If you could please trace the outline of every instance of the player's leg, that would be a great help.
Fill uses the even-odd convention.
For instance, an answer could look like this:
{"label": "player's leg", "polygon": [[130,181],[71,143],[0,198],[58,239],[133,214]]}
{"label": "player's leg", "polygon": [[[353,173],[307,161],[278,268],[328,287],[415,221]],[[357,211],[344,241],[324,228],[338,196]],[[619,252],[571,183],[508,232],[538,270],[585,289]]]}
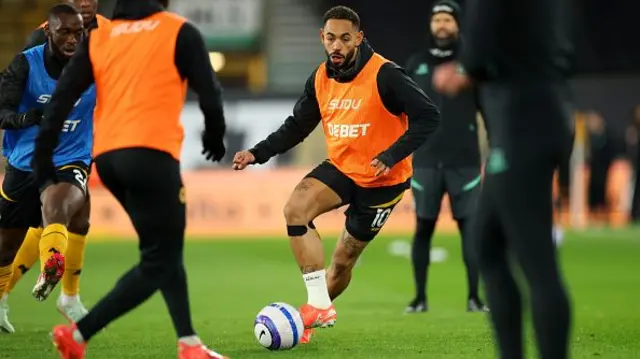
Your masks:
{"label": "player's leg", "polygon": [[0,294],[0,332],[13,333],[14,329],[7,318],[8,308],[6,290],[11,281],[13,270],[13,262],[29,228],[38,226],[40,219],[40,206],[37,189],[30,174],[16,169],[8,165],[0,190]]}
{"label": "player's leg", "polygon": [[[386,222],[394,208],[400,201],[409,183],[389,187],[365,188],[355,186],[349,201],[349,206],[346,212],[346,220],[345,229],[334,250],[329,268],[326,275],[327,287],[331,302],[344,292],[350,283],[353,269],[358,259],[370,241],[374,239]],[[301,307],[300,311],[306,328],[300,343],[309,343],[312,333],[312,327],[327,327],[325,313],[308,304]],[[335,311],[329,315],[335,317]]]}
{"label": "player's leg", "polygon": [[39,244],[42,231],[42,227],[31,227],[28,231],[17,253],[13,263],[13,271],[11,280],[6,289],[5,294],[9,294],[20,280],[33,266],[38,261],[39,255]]}
{"label": "player's leg", "polygon": [[50,185],[43,189],[41,194],[43,230],[39,245],[41,272],[33,289],[32,294],[36,300],[41,301],[45,300],[61,279],[65,270],[65,255],[68,245],[69,232],[67,227],[73,218],[84,206],[86,202],[86,192],[87,170],[84,164],[79,163],[63,166],[57,170],[58,182]]}
{"label": "player's leg", "polygon": [[487,175],[480,193],[477,214],[471,218],[471,228],[474,234],[470,247],[472,252],[476,254],[477,262],[484,282],[488,304],[492,308],[490,313],[495,336],[500,350],[500,358],[517,359],[523,358],[522,306],[520,291],[513,275],[508,254],[508,246],[505,235],[500,223],[494,197],[496,191],[501,191],[500,187],[496,185],[494,179]]}
{"label": "player's leg", "polygon": [[481,177],[479,168],[468,167],[466,168],[454,168],[445,170],[445,176],[446,190],[448,194],[453,217],[457,223],[458,228],[461,236],[463,259],[467,274],[467,285],[468,289],[467,306],[467,310],[471,312],[486,311],[487,309],[480,298],[479,291],[479,273],[478,264],[472,248],[473,236],[474,234],[470,226],[473,217],[476,213],[478,196],[480,187]]}
{"label": "player's leg", "polygon": [[414,169],[413,176],[411,182],[411,187],[415,204],[416,220],[416,229],[412,244],[411,259],[416,292],[416,296],[409,304],[406,309],[406,313],[423,312],[428,310],[427,295],[427,290],[428,268],[430,264],[430,257],[431,243],[439,214],[443,196],[445,191],[443,170],[437,169],[421,169]]}
{"label": "player's leg", "polygon": [[87,191],[86,201],[82,208],[71,220],[68,227],[68,232],[69,236],[67,250],[65,254],[65,271],[62,277],[62,290],[57,302],[57,310],[70,321],[75,322],[79,321],[88,312],[80,300],[80,278],[84,262],[85,251],[86,243],[90,225],[90,197]]}
{"label": "player's leg", "polygon": [[186,280],[183,263],[184,232],[186,223],[186,209],[179,162],[166,153],[153,150],[136,148],[115,151],[99,156],[96,160],[97,169],[103,183],[114,195],[127,211],[140,238],[141,261],[123,276],[109,293],[93,307],[91,311],[77,323],[77,329],[62,326],[54,328],[54,340],[61,350],[71,350],[75,353],[84,353],[84,345],[99,331],[111,322],[143,303],[157,291],[161,290],[170,312],[180,343],[181,349],[201,353],[203,358],[222,358],[219,355],[205,350],[191,325]]}
{"label": "player's leg", "polygon": [[[295,188],[285,206],[284,213],[291,247],[297,263],[303,275],[308,295],[307,304],[322,310],[328,310],[332,307],[327,288],[324,251],[318,232],[314,229],[309,229],[309,224],[320,215],[338,207],[344,202],[348,192],[353,185],[351,181],[328,162],[324,162],[309,173]],[[327,323],[335,320],[335,315],[327,319]]]}
{"label": "player's leg", "polygon": [[[571,124],[567,87],[538,83],[525,86],[495,87],[492,92],[484,94],[503,101],[493,104],[498,109],[482,108],[502,117],[500,122],[490,124],[496,131],[505,131],[496,136],[492,136],[492,151],[488,161],[486,187],[492,184],[491,191],[509,247],[514,251],[529,285],[531,298],[533,321],[541,358],[566,358],[568,350],[568,337],[570,322],[569,304],[556,259],[556,253],[552,238],[552,188],[553,174],[563,156],[570,152]],[[500,341],[504,358],[513,358],[505,350],[520,344]],[[512,336],[508,331],[521,330],[514,327],[498,329],[500,336],[506,338]],[[492,311],[498,310],[499,303],[490,303]],[[531,102],[532,97],[536,99],[535,103]]]}

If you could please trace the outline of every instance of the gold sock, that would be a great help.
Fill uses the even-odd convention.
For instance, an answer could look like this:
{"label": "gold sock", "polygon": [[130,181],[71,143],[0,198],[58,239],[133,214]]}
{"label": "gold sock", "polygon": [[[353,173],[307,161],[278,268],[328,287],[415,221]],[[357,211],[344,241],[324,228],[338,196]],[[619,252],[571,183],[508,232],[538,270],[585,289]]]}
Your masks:
{"label": "gold sock", "polygon": [[55,253],[65,254],[68,242],[68,232],[66,226],[59,224],[52,224],[44,228],[41,238],[39,246],[41,272],[44,271],[44,267],[48,259]]}
{"label": "gold sock", "polygon": [[0,267],[0,298],[4,296],[7,287],[10,281],[12,273],[13,269],[12,271],[13,266],[11,265],[7,265],[9,266]]}
{"label": "gold sock", "polygon": [[65,295],[71,296],[79,294],[80,280],[80,275],[82,270],[84,258],[87,235],[82,235],[69,232],[68,237],[68,244],[65,256],[65,271],[62,280],[62,290]]}
{"label": "gold sock", "polygon": [[31,269],[38,259],[39,257],[39,246],[40,240],[43,230],[42,228],[29,228],[29,229],[22,244],[17,253],[13,263],[13,271],[10,282],[7,286],[5,293],[12,291],[16,284],[29,269]]}

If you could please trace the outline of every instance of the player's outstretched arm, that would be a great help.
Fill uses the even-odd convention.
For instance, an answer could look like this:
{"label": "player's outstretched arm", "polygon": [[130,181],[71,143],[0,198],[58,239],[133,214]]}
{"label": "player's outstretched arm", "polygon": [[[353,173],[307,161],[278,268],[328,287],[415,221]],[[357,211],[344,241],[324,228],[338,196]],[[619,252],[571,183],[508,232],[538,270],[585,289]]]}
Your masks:
{"label": "player's outstretched arm", "polygon": [[30,109],[25,112],[19,112],[19,108],[28,78],[30,69],[28,61],[23,53],[19,53],[13,60],[3,74],[2,81],[0,81],[0,129],[8,130],[25,128],[40,123],[42,112],[40,109]]}
{"label": "player's outstretched arm", "polygon": [[408,116],[409,126],[408,130],[385,151],[376,157],[376,162],[380,162],[389,169],[408,156],[425,143],[431,133],[436,131],[440,122],[440,114],[434,103],[406,73],[403,69],[394,63],[390,62],[382,66],[378,74],[378,89],[383,103],[391,113],[398,114],[404,113]]}
{"label": "player's outstretched arm", "polygon": [[93,69],[89,55],[89,40],[87,37],[78,47],[76,52],[61,74],[56,89],[53,94],[50,103],[45,109],[39,132],[36,138],[35,145],[34,155],[32,164],[36,173],[39,170],[48,170],[48,166],[52,166],[52,157],[59,140],[59,134],[65,122],[75,103],[80,97],[94,82]]}
{"label": "player's outstretched arm", "polygon": [[253,161],[247,164],[261,164],[266,163],[269,159],[277,154],[281,154],[286,152],[300,143],[316,128],[321,119],[321,115],[315,92],[315,70],[306,82],[303,94],[296,103],[293,110],[293,115],[288,117],[282,125],[265,139],[248,151],[251,156],[243,156],[243,158],[252,157]]}
{"label": "player's outstretched arm", "polygon": [[219,161],[226,153],[223,141],[226,127],[223,108],[222,87],[218,80],[209,58],[208,52],[201,34],[197,28],[190,23],[185,22],[180,30],[176,43],[175,64],[182,78],[187,80],[188,86],[199,96],[199,105],[205,119],[205,129],[202,136],[203,146],[203,153],[208,160]]}

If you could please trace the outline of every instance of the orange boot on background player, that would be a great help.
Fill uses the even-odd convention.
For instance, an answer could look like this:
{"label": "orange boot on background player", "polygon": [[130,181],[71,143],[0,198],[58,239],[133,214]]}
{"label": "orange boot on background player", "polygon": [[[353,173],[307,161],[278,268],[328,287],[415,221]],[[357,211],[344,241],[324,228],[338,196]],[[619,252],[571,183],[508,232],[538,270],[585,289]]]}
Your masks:
{"label": "orange boot on background player", "polygon": [[[329,59],[317,68],[307,81],[303,95],[296,103],[292,114],[280,128],[250,150],[237,153],[233,161],[233,169],[242,170],[251,164],[263,164],[275,155],[286,152],[301,142],[322,122],[330,158],[310,172],[295,188],[284,209],[290,244],[307,288],[307,303],[299,309],[306,329],[301,342],[309,342],[312,328],[334,326],[337,318],[333,301],[347,288],[356,262],[368,244],[379,232],[409,186],[412,169],[410,154],[423,144],[439,125],[439,112],[433,103],[405,73],[403,69],[374,52],[364,39],[359,17],[352,9],[338,5],[325,13],[321,39]],[[347,204],[345,229],[335,248],[329,268],[325,270],[324,250],[319,235],[312,222],[316,217]]]}

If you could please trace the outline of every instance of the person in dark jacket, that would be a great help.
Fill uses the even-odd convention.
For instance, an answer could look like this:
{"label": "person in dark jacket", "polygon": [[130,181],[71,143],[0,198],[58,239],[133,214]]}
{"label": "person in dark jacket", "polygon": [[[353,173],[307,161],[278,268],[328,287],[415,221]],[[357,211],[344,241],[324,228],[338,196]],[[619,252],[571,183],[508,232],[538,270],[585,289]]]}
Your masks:
{"label": "person in dark jacket", "polygon": [[416,230],[413,241],[412,254],[413,270],[417,296],[411,301],[406,309],[408,313],[423,312],[428,310],[426,291],[431,242],[439,215],[443,196],[448,194],[452,214],[458,225],[462,239],[463,257],[467,272],[468,293],[467,302],[467,310],[472,312],[488,310],[479,298],[478,290],[479,274],[471,252],[469,227],[470,219],[474,212],[480,181],[480,154],[477,130],[477,104],[474,89],[468,89],[451,98],[438,93],[432,86],[432,71],[437,65],[454,60],[462,43],[458,23],[460,8],[458,4],[451,0],[443,0],[436,3],[432,8],[427,49],[414,55],[410,58],[406,67],[407,72],[439,108],[442,118],[440,127],[431,140],[417,150],[413,157],[414,172],[411,184],[416,208]]}
{"label": "person in dark jacket", "polygon": [[[441,64],[434,75],[434,84],[443,93],[454,95],[473,84],[477,85],[483,117],[487,124],[491,151],[487,161],[474,228],[479,263],[501,358],[517,359],[524,357],[522,306],[521,291],[514,277],[511,259],[515,259],[527,281],[538,350],[542,359],[564,359],[569,356],[571,315],[569,299],[563,281],[552,237],[552,187],[554,172],[571,153],[574,130],[572,96],[568,80],[572,67],[573,54],[572,23],[575,13],[570,0],[526,0],[515,3],[503,0],[466,0],[465,44],[458,62]],[[466,73],[456,70],[462,65]]]}

